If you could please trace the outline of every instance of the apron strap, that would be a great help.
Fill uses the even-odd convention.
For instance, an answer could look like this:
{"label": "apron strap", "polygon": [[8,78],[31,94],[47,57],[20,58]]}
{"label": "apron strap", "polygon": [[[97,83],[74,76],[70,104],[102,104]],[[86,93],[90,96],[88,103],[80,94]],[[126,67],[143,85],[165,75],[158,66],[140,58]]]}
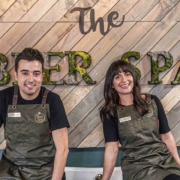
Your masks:
{"label": "apron strap", "polygon": [[149,104],[151,104],[151,94],[143,93],[144,94],[140,94],[142,95],[141,98],[142,98]]}
{"label": "apron strap", "polygon": [[18,99],[18,86],[14,86],[14,92],[12,105],[15,107],[16,107]]}
{"label": "apron strap", "polygon": [[42,104],[41,102],[42,106],[45,106],[47,97],[47,95],[49,92],[48,88],[47,90],[46,88],[42,99]]}
{"label": "apron strap", "polygon": [[[14,91],[13,100],[12,104],[13,108],[16,108],[17,103],[18,99],[18,86],[14,86]],[[48,88],[47,90],[46,88],[42,99],[42,103],[41,103],[43,107],[46,103],[47,95],[49,92]]]}
{"label": "apron strap", "polygon": [[151,95],[150,94],[146,94],[146,102],[149,104],[151,104]]}

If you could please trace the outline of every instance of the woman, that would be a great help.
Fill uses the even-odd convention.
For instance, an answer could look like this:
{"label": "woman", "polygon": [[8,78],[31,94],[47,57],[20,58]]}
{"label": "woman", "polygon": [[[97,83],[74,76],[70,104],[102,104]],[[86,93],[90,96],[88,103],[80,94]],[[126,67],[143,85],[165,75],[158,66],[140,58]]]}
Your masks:
{"label": "woman", "polygon": [[109,180],[116,162],[118,151],[118,141],[121,143],[123,151],[123,156],[121,164],[123,175],[123,180],[180,180],[180,160],[175,141],[171,133],[162,105],[157,97],[152,95],[140,95],[140,88],[137,77],[134,70],[130,64],[121,60],[119,60],[112,63],[107,72],[105,81],[104,92],[105,103],[99,112],[103,123],[103,127],[106,145],[105,149],[103,173],[102,180]]}

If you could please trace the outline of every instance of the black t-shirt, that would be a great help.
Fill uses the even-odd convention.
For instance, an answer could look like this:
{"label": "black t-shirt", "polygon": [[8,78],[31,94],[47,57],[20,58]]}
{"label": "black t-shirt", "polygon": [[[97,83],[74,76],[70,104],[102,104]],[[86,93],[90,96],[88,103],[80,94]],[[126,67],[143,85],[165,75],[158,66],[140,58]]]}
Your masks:
{"label": "black t-shirt", "polygon": [[[109,119],[106,117],[104,117],[103,126],[104,135],[105,139],[105,142],[114,142],[119,140],[118,129],[118,116],[116,112],[115,117],[115,119]],[[156,96],[152,95],[151,96],[151,97],[156,103],[158,110],[159,127],[159,132],[160,134],[164,134],[170,131],[170,130],[167,119],[165,114],[164,109],[160,101]]]}
{"label": "black t-shirt", "polygon": [[[65,113],[64,107],[60,98],[58,95],[50,91],[47,96],[46,103],[47,104],[49,104],[50,112],[50,127],[52,131],[58,129],[65,127],[69,127],[69,125],[66,114]],[[0,128],[3,123],[6,124],[6,119],[7,115],[8,105],[12,105],[12,101],[14,92],[14,87],[10,87],[1,91],[0,92]],[[41,87],[41,89],[38,96],[35,99],[31,100],[26,100],[22,98],[19,92],[18,93],[18,100],[17,104],[23,105],[24,104],[41,104],[43,95],[45,91],[45,87]]]}

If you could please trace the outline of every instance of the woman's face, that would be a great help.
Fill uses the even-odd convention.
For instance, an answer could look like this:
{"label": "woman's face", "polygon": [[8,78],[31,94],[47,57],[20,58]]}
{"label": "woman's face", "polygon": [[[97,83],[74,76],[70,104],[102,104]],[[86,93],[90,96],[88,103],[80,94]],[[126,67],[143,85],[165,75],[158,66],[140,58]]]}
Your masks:
{"label": "woman's face", "polygon": [[113,88],[116,90],[119,95],[132,94],[132,92],[134,85],[133,77],[131,73],[129,72],[124,72],[120,70],[119,74],[118,74],[114,76],[112,84],[113,84],[112,87]]}

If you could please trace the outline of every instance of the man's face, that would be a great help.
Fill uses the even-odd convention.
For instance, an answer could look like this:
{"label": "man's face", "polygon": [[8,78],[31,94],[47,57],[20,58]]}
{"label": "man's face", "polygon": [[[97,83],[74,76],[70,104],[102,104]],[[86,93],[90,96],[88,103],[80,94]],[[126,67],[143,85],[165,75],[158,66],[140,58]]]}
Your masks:
{"label": "man's face", "polygon": [[18,68],[17,72],[15,72],[15,79],[18,83],[18,84],[22,98],[27,100],[31,100],[37,97],[38,96],[43,79],[42,64],[38,61],[37,60],[29,61],[23,59],[19,61]]}

